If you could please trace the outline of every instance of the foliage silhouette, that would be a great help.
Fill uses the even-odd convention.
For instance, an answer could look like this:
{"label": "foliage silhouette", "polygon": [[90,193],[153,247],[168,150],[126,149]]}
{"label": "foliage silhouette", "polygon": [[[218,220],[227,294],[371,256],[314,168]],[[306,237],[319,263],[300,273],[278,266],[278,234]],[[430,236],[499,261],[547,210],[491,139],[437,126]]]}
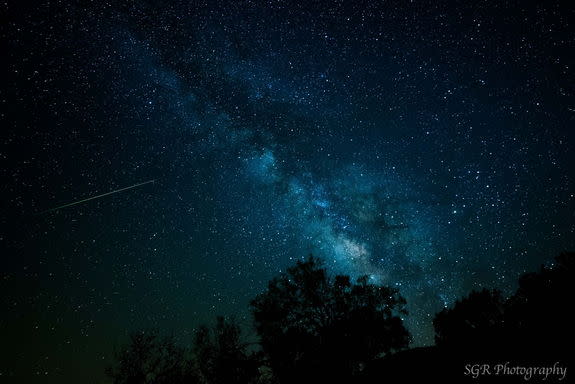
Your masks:
{"label": "foliage silhouette", "polygon": [[107,373],[113,380],[114,384],[184,384],[228,384],[241,383],[246,384],[254,382],[259,374],[258,369],[259,363],[254,354],[248,354],[246,344],[241,342],[241,334],[240,327],[233,321],[218,316],[214,327],[200,326],[195,333],[193,348],[190,350],[177,346],[172,338],[162,338],[157,331],[133,333],[130,337],[130,342],[117,355],[115,365],[107,369]]}
{"label": "foliage silhouette", "polygon": [[463,367],[470,362],[486,362],[497,363],[509,361],[534,365],[557,362],[569,366],[575,318],[570,308],[570,295],[575,289],[575,253],[558,255],[555,265],[521,276],[517,292],[506,300],[497,289],[472,292],[453,306],[438,313],[433,322],[436,333],[436,346],[405,350],[411,338],[400,317],[405,314],[405,301],[396,289],[370,283],[366,276],[353,283],[348,276],[330,276],[319,260],[312,257],[297,264],[269,282],[267,289],[251,302],[255,328],[260,338],[261,351],[250,354],[236,322],[218,317],[213,327],[201,326],[195,331],[192,349],[178,347],[172,339],[159,337],[158,332],[142,332],[131,335],[129,344],[118,353],[116,364],[107,371],[115,384],[179,383],[196,384],[258,384],[311,382],[334,383],[341,382],[358,383],[377,382],[384,378],[391,382],[432,380],[462,382],[475,382],[470,376],[463,376]]}
{"label": "foliage silhouette", "polygon": [[253,353],[248,356],[246,344],[241,342],[241,328],[233,321],[227,320],[223,317],[217,317],[215,326],[211,329],[205,326],[201,326],[195,333],[194,348],[194,352],[196,367],[198,373],[203,382],[213,384],[229,384],[254,382],[258,375],[259,362]]}
{"label": "foliage silhouette", "polygon": [[519,278],[519,287],[516,292],[506,303],[505,321],[507,329],[511,336],[510,341],[515,347],[529,353],[542,353],[551,358],[567,356],[566,351],[571,352],[574,340],[573,324],[575,324],[575,317],[572,307],[572,294],[575,290],[575,253],[563,253],[555,258],[555,264],[551,267],[541,267],[539,272],[528,273]]}
{"label": "foliage silhouette", "polygon": [[436,346],[409,349],[377,360],[367,366],[363,379],[366,383],[380,381],[383,376],[391,382],[424,382],[495,383],[526,382],[522,376],[484,376],[477,379],[465,374],[465,366],[472,364],[503,364],[508,362],[510,366],[538,367],[543,366],[551,367],[557,364],[568,369],[568,376],[572,366],[573,325],[575,320],[571,306],[571,295],[575,287],[574,265],[575,254],[567,253],[557,257],[554,265],[550,268],[542,267],[539,272],[525,274],[519,280],[519,286],[515,294],[505,300],[497,290],[484,290],[470,294],[456,303],[453,307],[439,312],[434,319],[436,335]]}
{"label": "foliage silhouette", "polygon": [[310,257],[307,261],[301,262],[270,282],[266,291],[255,298],[251,303],[256,328],[263,350],[278,381],[282,383],[307,382],[317,379],[321,382],[340,381],[357,375],[365,363],[378,356],[407,347],[410,337],[399,316],[406,313],[404,307],[406,302],[396,289],[368,283],[368,277],[362,277],[353,284],[348,276],[330,277],[317,258]]}
{"label": "foliage silhouette", "polygon": [[453,308],[444,310],[437,314],[434,320],[434,325],[436,332],[436,344],[440,347],[462,351],[470,355],[510,356],[523,357],[529,356],[548,359],[565,356],[563,352],[572,346],[575,317],[568,304],[571,300],[569,294],[575,290],[574,262],[575,254],[567,253],[556,257],[554,267],[541,267],[540,271],[523,275],[519,280],[519,287],[514,295],[505,301],[499,291],[489,291],[473,292],[467,297],[457,302]]}
{"label": "foliage silhouette", "polygon": [[435,339],[437,346],[450,345],[455,346],[472,345],[476,346],[482,344],[491,345],[494,339],[496,340],[502,331],[504,323],[505,302],[500,292],[496,290],[490,290],[484,289],[481,291],[472,291],[469,296],[459,301],[450,309],[444,309],[436,315],[433,322],[436,334]]}
{"label": "foliage silhouette", "polygon": [[116,355],[117,365],[108,368],[107,373],[113,380],[113,384],[176,384],[185,383],[189,384],[197,382],[186,358],[186,351],[175,344],[171,338],[161,338],[156,330],[148,332],[138,332],[130,335],[130,343]]}

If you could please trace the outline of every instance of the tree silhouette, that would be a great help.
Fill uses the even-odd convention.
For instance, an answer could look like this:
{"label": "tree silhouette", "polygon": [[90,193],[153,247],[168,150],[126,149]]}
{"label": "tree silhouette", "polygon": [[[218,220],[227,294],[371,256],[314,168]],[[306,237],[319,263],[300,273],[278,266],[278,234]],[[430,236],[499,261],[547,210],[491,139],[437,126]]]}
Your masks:
{"label": "tree silhouette", "polygon": [[107,369],[107,373],[113,380],[113,384],[224,384],[246,384],[255,382],[259,374],[259,362],[253,354],[248,354],[246,344],[241,342],[241,336],[240,327],[233,321],[218,316],[214,327],[201,326],[196,330],[193,347],[190,351],[177,345],[172,338],[160,337],[158,331],[140,332],[130,334],[130,342],[117,353],[115,365]]}
{"label": "tree silhouette", "polygon": [[199,327],[195,334],[194,347],[194,351],[195,361],[199,375],[203,382],[213,384],[221,384],[248,383],[253,382],[258,375],[258,362],[254,355],[248,355],[246,348],[246,344],[241,342],[241,329],[233,320],[227,320],[223,317],[217,317],[215,326],[211,329],[206,326]]}
{"label": "tree silhouette", "polygon": [[379,382],[383,376],[391,382],[503,382],[526,381],[523,377],[512,378],[508,376],[484,376],[477,380],[466,374],[465,368],[472,364],[499,364],[507,362],[512,365],[523,366],[556,366],[571,367],[575,317],[571,308],[571,293],[575,288],[575,277],[574,272],[575,254],[567,253],[556,257],[553,267],[542,267],[540,271],[523,275],[519,280],[519,286],[515,294],[506,300],[498,290],[475,291],[459,301],[451,308],[442,310],[434,319],[436,345],[402,351],[374,361],[365,369],[364,382]]}
{"label": "tree silhouette", "polygon": [[179,383],[196,384],[226,384],[324,382],[374,382],[384,377],[392,381],[422,381],[432,378],[462,382],[464,378],[461,367],[472,361],[522,361],[528,364],[560,361],[566,364],[573,341],[573,326],[575,319],[570,307],[572,293],[575,287],[574,265],[575,253],[558,256],[554,265],[522,276],[516,293],[506,300],[498,290],[474,291],[453,306],[438,313],[433,322],[436,333],[436,346],[402,351],[408,345],[410,336],[401,319],[406,302],[396,289],[370,283],[368,277],[359,278],[354,284],[348,276],[330,276],[319,260],[312,257],[270,281],[266,291],[257,296],[251,303],[255,326],[262,348],[260,353],[249,353],[246,343],[242,342],[240,327],[233,321],[218,316],[214,327],[201,326],[195,331],[193,347],[189,350],[177,346],[172,339],[159,337],[157,332],[141,332],[130,335],[130,343],[118,353],[116,364],[106,371],[115,384]]}
{"label": "tree silhouette", "polygon": [[501,292],[484,290],[480,292],[473,292],[467,297],[457,302],[453,308],[444,310],[437,314],[434,320],[437,347],[463,351],[468,355],[479,354],[493,356],[497,355],[506,357],[550,359],[563,357],[574,341],[573,334],[574,315],[570,308],[571,292],[575,291],[575,277],[574,273],[575,253],[566,253],[556,257],[553,267],[542,267],[540,271],[523,275],[519,280],[519,289],[507,300],[502,299]]}
{"label": "tree silhouette", "polygon": [[556,257],[553,267],[541,267],[540,271],[523,275],[519,280],[519,287],[517,291],[507,302],[506,317],[506,322],[513,337],[513,343],[522,350],[531,353],[539,351],[546,351],[547,356],[557,355],[558,357],[566,356],[565,351],[571,350],[574,340],[573,324],[575,324],[575,317],[571,308],[572,299],[571,295],[575,290],[575,253],[565,253]]}
{"label": "tree silhouette", "polygon": [[404,348],[408,345],[410,337],[399,315],[405,314],[405,302],[396,289],[368,283],[368,277],[362,277],[353,284],[348,276],[330,277],[317,258],[310,257],[307,261],[301,262],[270,282],[266,292],[259,295],[251,302],[256,330],[260,337],[263,350],[269,359],[270,365],[277,379],[283,383],[290,383],[315,380],[326,382],[348,378],[359,372],[363,364],[380,355]]}
{"label": "tree silhouette", "polygon": [[130,343],[119,351],[116,357],[116,365],[108,368],[107,373],[113,380],[113,384],[178,384],[182,383],[191,384],[197,382],[185,357],[185,350],[175,344],[171,338],[163,338],[159,336],[157,331],[150,331],[130,334]]}
{"label": "tree silhouette", "polygon": [[456,302],[453,308],[449,309],[444,309],[437,314],[433,322],[436,334],[435,339],[437,346],[448,346],[460,348],[464,348],[471,346],[476,349],[481,347],[490,345],[494,339],[498,339],[502,331],[504,323],[505,302],[500,292],[496,290],[491,290],[484,289],[480,292],[474,291],[470,293],[468,297]]}

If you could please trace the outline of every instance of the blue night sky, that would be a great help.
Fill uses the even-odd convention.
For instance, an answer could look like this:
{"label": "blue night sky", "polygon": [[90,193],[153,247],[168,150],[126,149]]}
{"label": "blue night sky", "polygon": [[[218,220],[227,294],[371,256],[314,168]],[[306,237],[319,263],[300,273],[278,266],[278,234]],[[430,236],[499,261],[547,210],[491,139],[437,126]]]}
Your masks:
{"label": "blue night sky", "polygon": [[[139,1],[97,2],[89,6],[65,2],[35,2],[32,6],[2,4],[3,79],[0,97],[2,184],[0,296],[0,335],[13,349],[4,350],[0,374],[20,381],[57,382],[103,382],[103,368],[130,331],[157,326],[189,344],[194,327],[222,315],[232,315],[249,325],[248,302],[265,288],[268,280],[309,254],[323,258],[329,270],[397,287],[408,302],[407,324],[415,345],[433,344],[432,316],[472,290],[488,286],[511,293],[520,274],[550,263],[558,252],[575,249],[574,148],[574,59],[573,8],[560,2],[460,1],[446,2],[368,1],[269,1]],[[44,210],[150,180],[154,182],[70,207],[39,214]]]}

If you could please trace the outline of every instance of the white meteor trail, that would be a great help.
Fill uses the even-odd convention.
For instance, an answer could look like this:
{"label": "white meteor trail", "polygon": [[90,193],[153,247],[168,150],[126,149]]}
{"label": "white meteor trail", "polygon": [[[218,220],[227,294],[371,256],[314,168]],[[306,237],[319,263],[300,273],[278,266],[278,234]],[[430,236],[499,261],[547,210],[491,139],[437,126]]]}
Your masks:
{"label": "white meteor trail", "polygon": [[113,194],[145,185],[146,184],[152,183],[156,180],[154,179],[147,181],[136,184],[126,187],[105,193],[77,201],[46,210],[40,213],[46,213],[51,212],[62,209],[68,207],[80,204],[88,201],[93,200]]}

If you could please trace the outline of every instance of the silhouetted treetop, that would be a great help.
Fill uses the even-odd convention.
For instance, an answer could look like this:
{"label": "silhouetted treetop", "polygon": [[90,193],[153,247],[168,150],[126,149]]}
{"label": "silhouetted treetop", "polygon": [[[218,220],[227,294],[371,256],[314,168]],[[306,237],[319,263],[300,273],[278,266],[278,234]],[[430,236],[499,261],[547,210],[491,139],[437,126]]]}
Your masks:
{"label": "silhouetted treetop", "polygon": [[448,309],[446,308],[437,314],[433,322],[436,334],[435,339],[437,345],[441,346],[446,344],[450,345],[488,343],[493,337],[499,333],[504,321],[505,301],[502,296],[500,291],[484,289],[480,291],[473,291],[466,297],[456,302],[453,308]]}
{"label": "silhouetted treetop", "polygon": [[348,276],[330,276],[319,260],[310,256],[306,262],[299,262],[285,273],[273,279],[268,285],[267,291],[257,296],[251,303],[256,328],[264,351],[268,356],[274,372],[282,382],[292,382],[308,376],[313,372],[321,374],[324,379],[330,373],[336,376],[351,375],[359,369],[363,363],[379,355],[404,348],[408,345],[410,337],[399,315],[405,315],[405,300],[396,289],[370,283],[368,277],[362,277],[353,284]]}
{"label": "silhouetted treetop", "polygon": [[410,336],[403,324],[406,302],[396,289],[373,283],[366,275],[354,281],[345,275],[330,275],[320,260],[310,256],[270,281],[266,289],[251,302],[255,328],[260,338],[261,351],[249,353],[237,322],[219,316],[213,326],[201,326],[195,330],[192,349],[178,347],[171,338],[160,337],[157,332],[142,332],[131,334],[129,343],[117,355],[116,364],[107,371],[115,384],[243,384],[376,382],[382,379],[391,382],[417,382],[426,380],[464,382],[462,367],[472,361],[522,361],[527,364],[550,362],[568,365],[573,343],[573,326],[575,318],[571,309],[571,294],[575,288],[575,253],[559,255],[552,266],[521,276],[517,292],[506,300],[498,290],[475,291],[437,314],[433,322],[436,333],[436,346],[402,351],[409,344]]}
{"label": "silhouetted treetop", "polygon": [[513,333],[515,344],[522,344],[529,340],[530,345],[538,345],[538,348],[570,349],[574,340],[573,324],[575,324],[575,317],[571,307],[572,300],[572,294],[575,290],[575,253],[563,253],[555,258],[555,263],[550,267],[541,267],[540,271],[526,274],[520,277],[518,290],[508,301],[506,307],[506,323]]}
{"label": "silhouetted treetop", "polygon": [[484,290],[480,292],[473,292],[467,297],[457,302],[453,308],[445,309],[436,315],[434,322],[437,346],[452,348],[493,356],[495,352],[507,356],[538,356],[545,358],[567,356],[562,352],[571,348],[573,341],[573,326],[575,318],[570,307],[572,301],[571,293],[575,291],[575,277],[574,273],[575,253],[565,253],[555,258],[555,263],[550,267],[541,267],[540,271],[525,274],[519,278],[519,286],[515,294],[506,300],[501,297],[501,292]]}
{"label": "silhouetted treetop", "polygon": [[107,369],[108,376],[112,378],[114,384],[174,384],[185,383],[189,384],[195,382],[189,363],[185,356],[185,350],[175,344],[172,338],[160,337],[156,330],[145,332],[144,331],[131,334],[129,344],[124,347],[117,353],[115,365]]}
{"label": "silhouetted treetop", "polygon": [[258,363],[253,355],[248,354],[245,343],[241,342],[241,330],[235,321],[226,319],[220,316],[216,320],[216,324],[211,328],[204,326],[199,327],[195,333],[193,352],[195,357],[196,367],[198,373],[203,382],[213,384],[221,384],[248,383],[254,381],[258,373]]}

